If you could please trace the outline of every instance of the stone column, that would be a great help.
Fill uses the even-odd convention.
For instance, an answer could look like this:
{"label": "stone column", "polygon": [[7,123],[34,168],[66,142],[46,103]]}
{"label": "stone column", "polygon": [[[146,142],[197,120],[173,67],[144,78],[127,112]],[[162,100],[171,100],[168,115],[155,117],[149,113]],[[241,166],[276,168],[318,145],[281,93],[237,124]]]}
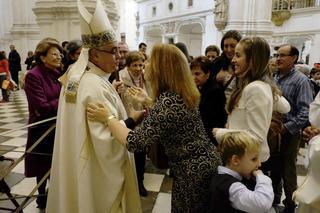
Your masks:
{"label": "stone column", "polygon": [[312,65],[312,67],[314,63],[320,63],[320,57],[319,59],[320,51],[320,35],[318,34],[316,34],[313,39],[311,44],[311,48],[309,61],[309,65]]}
{"label": "stone column", "polygon": [[252,0],[229,0],[229,16],[228,23],[225,30],[238,30],[245,35],[249,35],[256,36],[254,35],[267,36],[271,36],[272,34],[271,12],[272,8],[272,1],[268,0],[258,0],[260,1]]}
{"label": "stone column", "polygon": [[6,49],[9,49],[9,44],[14,44],[21,57],[22,67],[24,70],[24,61],[29,50],[34,51],[36,45],[40,39],[39,35],[39,28],[36,22],[36,18],[31,9],[35,5],[35,0],[10,0],[11,5],[8,9],[8,13],[10,13],[12,22],[7,35],[6,34],[7,40]]}
{"label": "stone column", "polygon": [[[80,30],[79,19],[79,15],[76,0],[36,0],[35,6],[33,9],[34,14],[36,15],[36,19],[39,26],[42,38],[50,36],[55,38],[62,42],[62,41],[67,40],[76,39],[81,37]],[[108,14],[109,19],[115,30],[117,31],[118,22],[119,18],[114,0],[102,0],[105,4],[106,10]],[[95,8],[96,0],[87,0],[83,2],[90,12],[93,13]]]}

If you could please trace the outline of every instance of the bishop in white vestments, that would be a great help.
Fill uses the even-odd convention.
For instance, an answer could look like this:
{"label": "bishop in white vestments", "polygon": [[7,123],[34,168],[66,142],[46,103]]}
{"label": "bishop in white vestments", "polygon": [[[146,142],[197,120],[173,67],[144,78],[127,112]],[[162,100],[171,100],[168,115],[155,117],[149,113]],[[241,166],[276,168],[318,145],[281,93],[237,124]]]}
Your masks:
{"label": "bishop in white vestments", "polygon": [[78,1],[82,38],[84,45],[80,56],[77,62],[68,69],[67,73],[60,79],[63,85],[60,96],[54,148],[47,207],[46,212],[51,213],[127,213],[142,212],[134,171],[134,163],[131,159],[126,148],[115,141],[108,128],[104,124],[87,121],[86,108],[89,102],[100,102],[109,106],[116,118],[123,120],[128,117],[118,94],[112,85],[108,82],[108,78],[112,72],[116,70],[119,56],[115,35],[100,0],[97,0],[95,13],[91,15],[79,0]]}

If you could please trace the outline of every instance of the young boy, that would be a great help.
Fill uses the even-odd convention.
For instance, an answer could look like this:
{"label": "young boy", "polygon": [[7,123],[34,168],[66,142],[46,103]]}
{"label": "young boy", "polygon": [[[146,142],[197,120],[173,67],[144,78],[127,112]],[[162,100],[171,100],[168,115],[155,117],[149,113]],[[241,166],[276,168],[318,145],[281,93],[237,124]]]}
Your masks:
{"label": "young boy", "polygon": [[[211,194],[210,203],[211,201],[210,208],[211,212],[223,213],[244,212],[258,213],[261,212],[274,212],[272,205],[274,196],[271,179],[263,174],[261,170],[257,170],[261,165],[259,158],[259,153],[260,145],[259,141],[247,133],[238,131],[240,132],[231,132],[226,134],[223,140],[219,145],[219,148],[223,165],[218,167],[218,173],[212,179],[210,188]],[[252,190],[248,189],[246,185],[241,182],[243,178],[248,179],[254,178],[256,182]]]}

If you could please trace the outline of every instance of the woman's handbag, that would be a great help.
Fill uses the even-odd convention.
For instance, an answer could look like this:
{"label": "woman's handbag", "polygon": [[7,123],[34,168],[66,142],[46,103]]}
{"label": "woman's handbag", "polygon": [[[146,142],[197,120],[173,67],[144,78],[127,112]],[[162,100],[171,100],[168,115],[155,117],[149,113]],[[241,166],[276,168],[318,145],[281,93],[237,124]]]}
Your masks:
{"label": "woman's handbag", "polygon": [[165,153],[163,145],[159,142],[154,142],[151,146],[149,153],[148,151],[148,156],[153,164],[153,165],[159,169],[169,169],[168,158]]}
{"label": "woman's handbag", "polygon": [[6,90],[7,89],[8,89],[10,82],[9,80],[3,80],[1,87],[1,88]]}
{"label": "woman's handbag", "polygon": [[8,80],[5,80],[3,81],[1,87],[2,85],[2,89],[9,90],[14,90],[14,88],[18,86],[17,85],[12,79]]}

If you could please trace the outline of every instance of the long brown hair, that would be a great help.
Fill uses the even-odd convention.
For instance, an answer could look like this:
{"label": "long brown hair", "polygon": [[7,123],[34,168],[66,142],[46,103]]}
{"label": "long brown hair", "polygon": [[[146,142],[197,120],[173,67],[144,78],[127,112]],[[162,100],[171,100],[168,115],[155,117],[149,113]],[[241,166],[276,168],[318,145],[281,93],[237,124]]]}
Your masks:
{"label": "long brown hair", "polygon": [[230,114],[238,103],[238,102],[241,97],[242,92],[245,87],[250,83],[254,81],[259,80],[269,84],[271,87],[274,99],[275,99],[276,95],[282,94],[275,84],[272,78],[271,72],[269,70],[268,64],[270,56],[270,48],[268,42],[264,39],[260,37],[254,37],[250,38],[245,38],[240,41],[238,45],[243,45],[244,53],[246,57],[246,60],[249,65],[248,69],[242,76],[237,79],[237,88],[235,88],[231,96],[227,106],[227,112]]}
{"label": "long brown hair", "polygon": [[183,54],[178,48],[171,44],[156,44],[153,48],[151,54],[150,60],[150,64],[146,72],[149,72],[149,78],[152,91],[153,98],[157,98],[162,92],[168,91],[172,91],[181,96],[184,102],[188,108],[193,108],[198,106],[200,99],[200,94],[195,84],[186,58]]}

